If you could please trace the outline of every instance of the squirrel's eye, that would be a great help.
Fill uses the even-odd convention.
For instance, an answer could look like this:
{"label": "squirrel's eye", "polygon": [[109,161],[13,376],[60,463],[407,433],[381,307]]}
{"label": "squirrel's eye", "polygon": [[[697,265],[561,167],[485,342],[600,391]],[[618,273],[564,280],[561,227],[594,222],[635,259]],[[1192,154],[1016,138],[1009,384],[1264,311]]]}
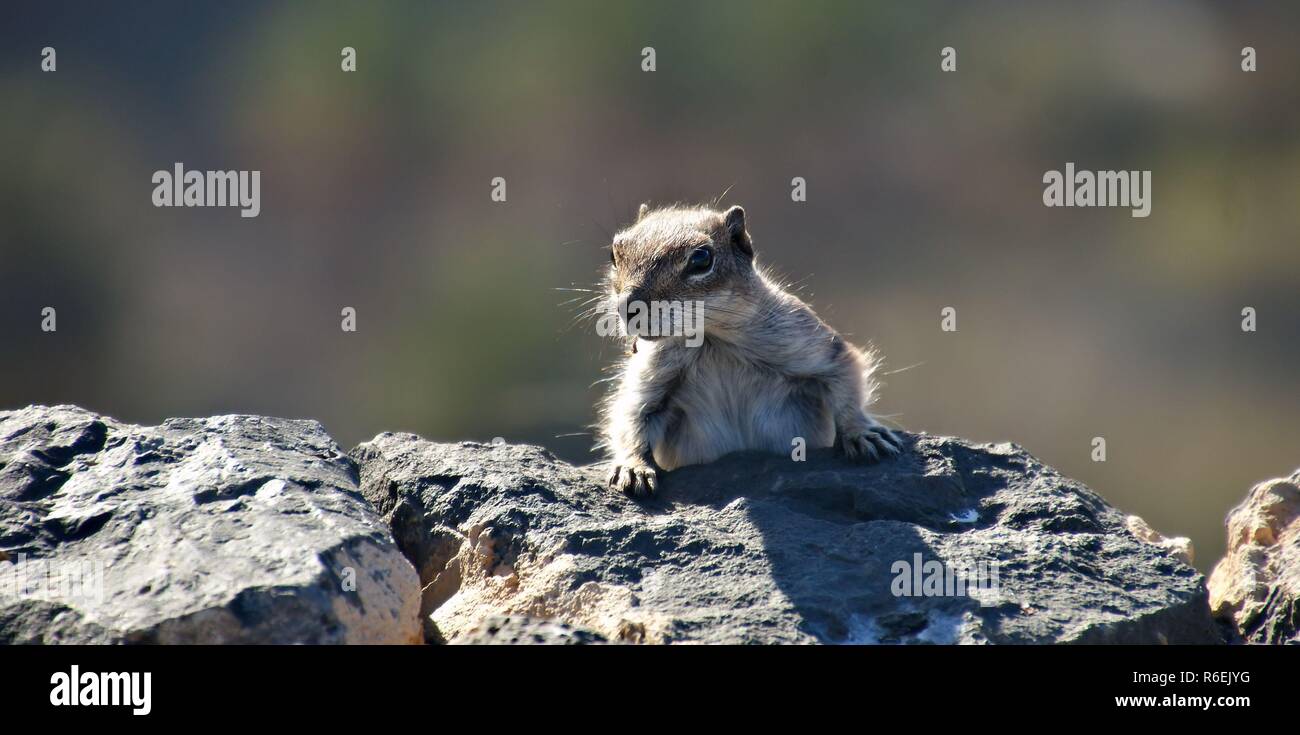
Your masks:
{"label": "squirrel's eye", "polygon": [[710,249],[701,247],[694,250],[690,255],[687,263],[686,270],[686,274],[696,274],[705,272],[709,270],[713,261],[713,254]]}
{"label": "squirrel's eye", "polygon": [[610,263],[616,266],[617,264],[615,254],[612,247],[609,252],[610,259]]}

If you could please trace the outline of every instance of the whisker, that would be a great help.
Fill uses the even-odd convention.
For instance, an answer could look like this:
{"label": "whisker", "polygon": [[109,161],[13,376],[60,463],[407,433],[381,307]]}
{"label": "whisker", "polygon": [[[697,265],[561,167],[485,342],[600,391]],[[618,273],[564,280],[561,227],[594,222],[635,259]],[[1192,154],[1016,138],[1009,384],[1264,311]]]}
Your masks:
{"label": "whisker", "polygon": [[922,361],[906,367],[880,373],[882,375],[891,375],[915,368],[923,365],[926,363]]}
{"label": "whisker", "polygon": [[734,183],[727,186],[720,195],[713,200],[713,207],[716,208],[723,198],[724,199],[731,189],[736,185]]}

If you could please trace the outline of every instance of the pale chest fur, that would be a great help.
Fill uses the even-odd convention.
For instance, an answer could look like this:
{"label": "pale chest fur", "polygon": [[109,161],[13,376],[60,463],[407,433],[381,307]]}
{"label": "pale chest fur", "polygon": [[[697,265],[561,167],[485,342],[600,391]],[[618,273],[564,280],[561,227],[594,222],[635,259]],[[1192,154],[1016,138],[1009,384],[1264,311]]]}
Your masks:
{"label": "pale chest fur", "polygon": [[647,355],[639,368],[650,373],[661,372],[660,380],[673,373],[670,390],[655,419],[657,431],[651,433],[651,448],[656,463],[664,469],[709,462],[733,451],[750,450],[790,453],[795,439],[801,437],[809,448],[830,446],[835,439],[835,426],[825,384],[812,379],[791,377],[747,362],[725,345],[708,341],[694,349],[673,345],[674,354]]}

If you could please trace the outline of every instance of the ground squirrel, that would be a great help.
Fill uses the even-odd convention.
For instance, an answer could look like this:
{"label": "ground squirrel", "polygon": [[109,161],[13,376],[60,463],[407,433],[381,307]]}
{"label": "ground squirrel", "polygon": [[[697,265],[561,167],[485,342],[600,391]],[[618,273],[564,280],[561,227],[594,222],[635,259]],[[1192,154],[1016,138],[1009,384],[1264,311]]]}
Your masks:
{"label": "ground squirrel", "polygon": [[711,461],[738,449],[789,453],[801,437],[809,448],[838,445],[850,459],[872,461],[900,452],[901,441],[866,412],[875,395],[875,354],[853,346],[757,265],[743,209],[736,205],[722,213],[706,207],[673,206],[652,210],[643,203],[635,223],[614,236],[600,315],[613,321],[630,346],[601,409],[599,446],[610,454],[609,486],[637,496],[655,492],[658,471]]}

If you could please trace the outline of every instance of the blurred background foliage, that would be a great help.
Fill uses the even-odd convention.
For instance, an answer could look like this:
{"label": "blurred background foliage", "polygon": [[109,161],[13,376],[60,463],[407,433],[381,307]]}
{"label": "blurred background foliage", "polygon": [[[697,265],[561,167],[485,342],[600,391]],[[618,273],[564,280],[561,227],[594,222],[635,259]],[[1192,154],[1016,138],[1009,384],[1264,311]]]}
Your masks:
{"label": "blurred background foliage", "polygon": [[[1203,569],[1223,550],[1222,517],[1252,483],[1300,466],[1297,281],[1300,184],[1298,5],[1290,2],[898,3],[830,2],[595,2],[9,3],[0,30],[0,333],[4,346],[0,406],[71,402],[141,424],[177,415],[243,412],[317,418],[346,446],[391,429],[447,440],[504,438],[543,444],[569,460],[587,461],[601,369],[618,352],[565,302],[597,279],[609,237],[645,200],[743,203],[762,259],[793,280],[832,325],[883,350],[893,369],[879,409],[905,428],[1017,443],[1165,532],[1193,536]],[[1124,209],[1045,209],[1041,176],[1069,161],[1088,169],[1153,169],[1153,214],[1136,220]],[[262,215],[244,220],[232,209],[154,209],[150,175],[179,161],[190,168],[261,170]],[[58,307],[58,334],[39,331],[40,308]],[[939,73],[941,47],[958,49],[958,72]],[[39,72],[40,48],[57,48],[58,72]],[[508,203],[489,201],[490,179],[508,179]],[[1259,72],[1240,72],[1240,49],[1257,48]],[[958,308],[958,332],[939,331],[942,307]],[[1242,306],[1258,309],[1259,332],[1240,331]],[[358,72],[340,72],[341,47],[358,49]],[[1091,437],[1108,439],[1108,462],[1090,461]],[[807,178],[808,202],[790,202],[790,179]],[[343,306],[358,309],[358,332],[339,330]],[[658,71],[641,72],[642,47],[656,48]]]}

